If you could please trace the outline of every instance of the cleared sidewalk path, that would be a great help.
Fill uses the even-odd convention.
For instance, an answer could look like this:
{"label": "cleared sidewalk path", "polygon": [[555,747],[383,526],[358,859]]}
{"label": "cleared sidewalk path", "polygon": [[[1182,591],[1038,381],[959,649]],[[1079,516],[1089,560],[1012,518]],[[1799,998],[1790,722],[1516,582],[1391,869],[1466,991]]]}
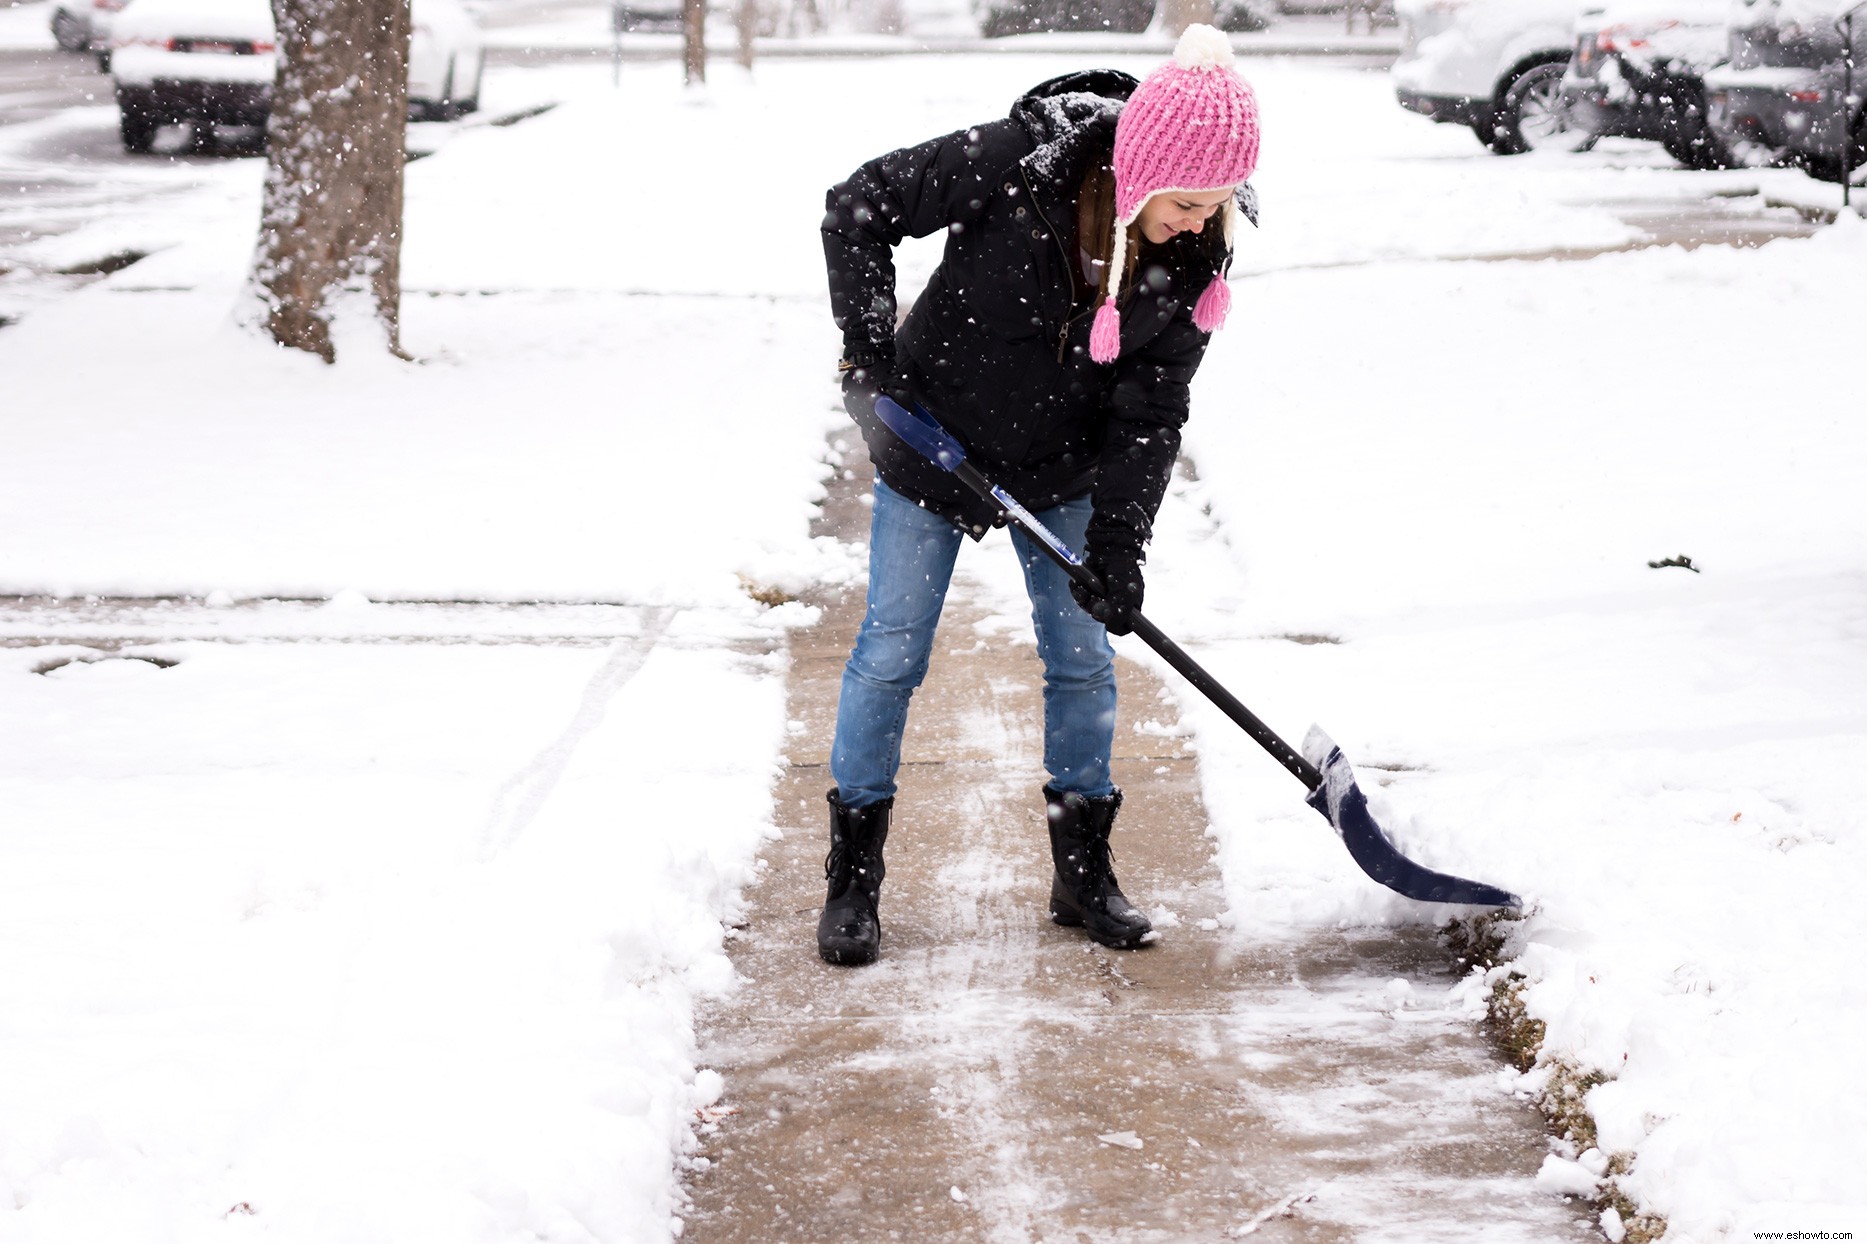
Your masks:
{"label": "cleared sidewalk path", "polygon": [[[836,1241],[1433,1241],[1464,1238],[1541,1242],[1598,1238],[1583,1210],[1532,1185],[1547,1143],[1540,1115],[1498,1088],[1501,1064],[1479,1031],[1447,1001],[1452,965],[1430,934],[1376,930],[1322,933],[1279,945],[1247,944],[1217,925],[1223,907],[1193,760],[1166,739],[1136,734],[1126,723],[1162,712],[1160,684],[1124,661],[1116,775],[1128,796],[1114,836],[1116,869],[1128,894],[1165,925],[1160,943],[1137,952],[1109,952],[1046,919],[1050,867],[1041,796],[1041,672],[1033,647],[975,631],[985,613],[968,592],[968,561],[1009,549],[964,550],[932,671],[912,714],[882,897],[883,960],[865,969],[832,968],[818,960],[813,944],[826,842],[827,753],[842,663],[863,609],[859,589],[822,598],[823,622],[793,638],[790,714],[802,724],[777,794],[782,831],[733,952],[744,985],[700,1016],[703,1060],[726,1076],[722,1113],[703,1135],[705,1168],[690,1179],[685,1241],[814,1244]],[[857,543],[867,537],[866,460],[855,459],[826,506],[820,531]]]}

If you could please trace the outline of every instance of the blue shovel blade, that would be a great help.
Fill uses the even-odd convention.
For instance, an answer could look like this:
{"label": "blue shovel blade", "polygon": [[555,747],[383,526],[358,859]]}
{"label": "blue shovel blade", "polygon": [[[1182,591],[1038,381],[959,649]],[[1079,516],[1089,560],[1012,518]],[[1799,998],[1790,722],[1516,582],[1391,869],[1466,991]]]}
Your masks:
{"label": "blue shovel blade", "polygon": [[1404,856],[1373,818],[1352,769],[1337,745],[1314,725],[1304,740],[1303,755],[1321,771],[1322,782],[1305,800],[1332,824],[1357,864],[1372,878],[1405,896],[1422,901],[1520,908],[1520,898],[1498,887],[1445,874],[1421,866]]}

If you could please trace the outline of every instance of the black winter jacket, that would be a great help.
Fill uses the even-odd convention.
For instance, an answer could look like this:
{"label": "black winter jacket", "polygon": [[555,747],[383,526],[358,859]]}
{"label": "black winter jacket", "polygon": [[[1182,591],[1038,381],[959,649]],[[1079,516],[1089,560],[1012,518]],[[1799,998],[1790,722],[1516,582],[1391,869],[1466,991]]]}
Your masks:
{"label": "black winter jacket", "polygon": [[[1084,277],[1078,251],[1078,195],[1091,161],[1108,161],[1120,108],[1138,83],[1127,74],[1103,69],[1046,81],[1016,102],[1009,117],[881,156],[829,191],[823,229],[833,314],[844,335],[847,362],[895,361],[902,384],[960,440],[979,467],[1032,510],[1094,493],[1090,541],[1145,543],[1168,481],[1188,411],[1188,385],[1203,356],[1207,336],[1192,323],[1191,306],[1228,258],[1219,228],[1180,234],[1163,247],[1143,246],[1134,283],[1121,302],[1121,354],[1111,365],[1093,363],[1087,347],[1097,292]],[[886,483],[979,537],[997,520],[994,510],[886,431],[859,395],[848,402]],[[947,234],[943,260],[897,334],[893,247],[903,239],[941,231]]]}

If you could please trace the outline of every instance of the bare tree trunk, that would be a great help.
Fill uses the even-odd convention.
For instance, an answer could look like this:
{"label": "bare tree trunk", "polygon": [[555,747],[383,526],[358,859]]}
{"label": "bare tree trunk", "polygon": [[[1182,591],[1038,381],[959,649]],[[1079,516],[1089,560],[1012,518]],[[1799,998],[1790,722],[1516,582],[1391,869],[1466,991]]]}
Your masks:
{"label": "bare tree trunk", "polygon": [[736,0],[734,14],[739,44],[739,62],[748,72],[754,67],[754,46],[758,31],[760,16],[757,0]]}
{"label": "bare tree trunk", "polygon": [[254,282],[265,301],[267,328],[277,343],[335,361],[334,320],[365,314],[373,317],[390,351],[400,355],[398,322],[410,25],[408,0],[272,0],[279,45],[279,66],[268,121],[268,165]]}
{"label": "bare tree trunk", "polygon": [[788,35],[795,36],[801,33],[821,33],[827,28],[823,12],[816,0],[792,0],[786,7],[785,30]]}
{"label": "bare tree trunk", "polygon": [[1151,27],[1156,31],[1177,38],[1193,23],[1213,23],[1215,12],[1214,0],[1158,0],[1156,11]]}
{"label": "bare tree trunk", "polygon": [[706,51],[704,42],[706,11],[706,0],[684,0],[683,7],[684,63],[686,84],[690,86],[704,84],[706,75]]}

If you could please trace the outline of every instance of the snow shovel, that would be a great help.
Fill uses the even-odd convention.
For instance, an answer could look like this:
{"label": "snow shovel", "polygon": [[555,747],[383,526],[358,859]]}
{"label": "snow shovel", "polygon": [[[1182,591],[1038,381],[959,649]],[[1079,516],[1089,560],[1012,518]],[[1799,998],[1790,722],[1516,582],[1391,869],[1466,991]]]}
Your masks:
{"label": "snow shovel", "polygon": [[[1316,726],[1310,728],[1301,754],[1291,747],[1138,610],[1127,615],[1134,632],[1307,787],[1307,803],[1331,823],[1359,867],[1373,879],[1407,897],[1421,901],[1519,908],[1518,897],[1500,888],[1438,872],[1415,863],[1402,854],[1372,816],[1351,767],[1333,741]],[[911,412],[884,394],[876,400],[876,415],[904,442],[998,508],[1003,517],[1037,541],[1071,578],[1099,594],[1102,584],[1065,545],[1014,498],[967,461],[962,447],[920,404]]]}

